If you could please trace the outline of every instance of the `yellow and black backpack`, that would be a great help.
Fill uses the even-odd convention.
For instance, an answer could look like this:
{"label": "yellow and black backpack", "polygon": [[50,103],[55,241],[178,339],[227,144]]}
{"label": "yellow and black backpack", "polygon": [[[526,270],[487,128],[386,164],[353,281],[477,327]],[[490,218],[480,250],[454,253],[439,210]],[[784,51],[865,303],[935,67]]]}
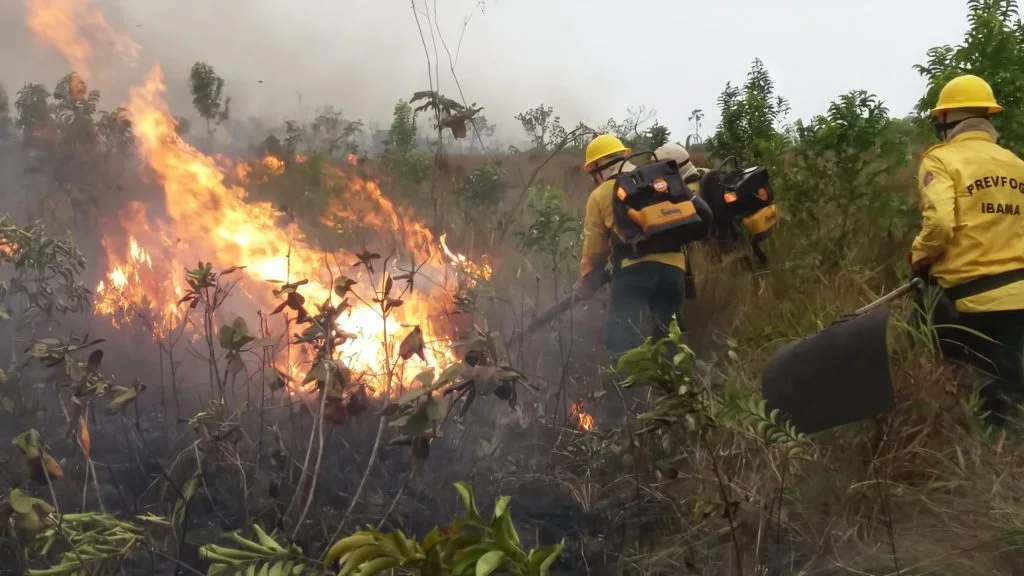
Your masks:
{"label": "yellow and black backpack", "polygon": [[706,202],[686,185],[675,160],[659,161],[653,152],[640,152],[631,156],[627,160],[640,155],[650,155],[652,160],[628,172],[620,172],[614,176],[613,193],[613,259],[617,268],[622,258],[635,258],[654,253],[680,252],[687,244],[706,238],[712,227],[713,212]]}
{"label": "yellow and black backpack", "polygon": [[[779,222],[781,214],[775,200],[775,194],[766,168],[757,166],[741,169],[734,157],[728,157],[716,168],[705,173],[701,178],[700,195],[710,207],[714,217],[709,242],[721,253],[728,253],[736,249],[749,233],[751,248],[760,265],[765,266],[768,259],[759,246],[771,233]],[[733,166],[732,170],[723,169],[730,162]]]}

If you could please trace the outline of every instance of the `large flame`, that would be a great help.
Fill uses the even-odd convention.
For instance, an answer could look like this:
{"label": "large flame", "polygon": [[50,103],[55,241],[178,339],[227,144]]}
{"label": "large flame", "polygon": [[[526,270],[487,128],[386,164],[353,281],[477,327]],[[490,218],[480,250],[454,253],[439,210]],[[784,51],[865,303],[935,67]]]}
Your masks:
{"label": "large flame", "polygon": [[[447,273],[453,266],[464,271],[470,261],[447,250],[424,224],[395,208],[374,183],[350,176],[333,167],[328,169],[346,184],[346,202],[333,204],[330,213],[378,229],[378,240],[394,236],[397,254],[406,269],[415,266],[428,282],[416,281],[416,289],[402,294],[402,303],[385,318],[374,300],[380,278],[370,278],[362,269],[354,267],[359,258],[345,250],[327,254],[312,245],[301,228],[268,203],[251,201],[243,188],[225,182],[226,173],[245,181],[253,166],[205,155],[181,139],[163,96],[165,89],[161,68],[155,65],[141,86],[132,89],[128,107],[140,155],[163,188],[165,218],[150,206],[130,202],[117,217],[124,232],[103,237],[109,266],[104,280],[98,285],[95,310],[119,324],[148,312],[153,332],[158,336],[184,321],[185,310],[177,304],[186,291],[185,268],[209,261],[217,271],[241,266],[239,289],[245,298],[218,319],[227,324],[236,313],[254,323],[256,310],[270,311],[279,304],[273,290],[285,282],[309,281],[298,289],[312,311],[317,304],[338,300],[331,287],[332,274],[344,273],[358,282],[350,310],[337,321],[340,329],[357,336],[341,345],[340,357],[373,394],[380,394],[393,383],[382,377],[384,366],[395,359],[398,340],[418,326],[426,346],[422,358],[414,356],[400,363],[396,376],[407,385],[425,368],[442,368],[453,360],[444,310],[454,291]],[[86,12],[84,0],[29,0],[29,20],[37,34],[55,45],[76,66],[87,70],[92,51],[74,21],[105,33],[109,28],[97,11]],[[272,176],[286,169],[279,159],[267,156],[260,164]],[[286,373],[294,375],[302,354],[293,352]],[[480,268],[475,275],[489,276],[490,268]],[[385,354],[384,340],[393,342]],[[111,32],[100,37],[119,38]]]}
{"label": "large flame", "polygon": [[72,69],[88,81],[93,73],[93,62],[96,57],[97,48],[104,53],[112,52],[125,59],[133,60],[138,57],[139,46],[128,37],[118,33],[109,25],[102,13],[92,5],[90,0],[26,0],[28,25],[37,38],[56,47],[68,61]]}

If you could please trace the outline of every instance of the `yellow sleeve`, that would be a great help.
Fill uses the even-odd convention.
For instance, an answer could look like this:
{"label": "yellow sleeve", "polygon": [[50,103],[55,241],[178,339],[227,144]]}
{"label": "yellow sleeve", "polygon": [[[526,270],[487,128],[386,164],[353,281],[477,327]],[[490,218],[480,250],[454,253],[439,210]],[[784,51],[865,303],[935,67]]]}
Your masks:
{"label": "yellow sleeve", "polygon": [[600,190],[595,190],[588,198],[583,226],[583,242],[580,266],[580,279],[584,278],[593,272],[602,270],[608,262],[611,253],[610,234],[610,212],[611,206],[602,206]]}
{"label": "yellow sleeve", "polygon": [[952,237],[955,223],[955,200],[956,192],[954,182],[942,163],[934,156],[926,154],[922,160],[918,173],[918,184],[921,197],[922,221],[922,229],[913,242],[911,249],[912,261],[915,265],[920,262],[931,263],[939,259],[945,251]]}

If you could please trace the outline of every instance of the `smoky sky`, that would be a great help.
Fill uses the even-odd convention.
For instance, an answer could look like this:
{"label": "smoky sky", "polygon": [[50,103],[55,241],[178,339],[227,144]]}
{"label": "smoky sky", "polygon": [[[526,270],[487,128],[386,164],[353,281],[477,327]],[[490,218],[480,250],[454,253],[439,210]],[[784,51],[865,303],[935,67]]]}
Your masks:
{"label": "smoky sky", "polygon": [[[878,94],[896,115],[908,114],[925,85],[912,66],[925,61],[928,47],[959,42],[966,27],[966,0],[700,0],[634,0],[628,3],[599,0],[439,0],[436,6],[416,0],[430,58],[436,54],[442,93],[461,101],[440,36],[448,46],[466,102],[478,102],[506,138],[522,139],[514,114],[542,103],[553,106],[565,124],[600,122],[641,104],[653,109],[679,140],[693,129],[687,120],[692,109],[704,109],[704,135],[717,123],[716,99],[728,81],[741,83],[754,57],[764,60],[781,94],[791,101],[793,119],[824,112],[829,102],[848,90],[864,89]],[[175,114],[192,114],[187,87],[188,68],[198,59],[210,63],[224,77],[236,120],[259,115],[266,123],[307,116],[316,108],[329,103],[351,117],[386,126],[396,100],[428,88],[426,56],[410,3],[400,0],[94,0],[113,27],[135,40],[143,49],[134,67],[109,54],[99,59],[93,87],[103,90],[105,108],[118,104],[156,61],[164,69]],[[0,5],[0,80],[13,94],[27,79],[53,85],[69,66],[54,49],[34,41],[25,23],[23,0],[1,0]],[[441,28],[430,38],[431,19]]]}

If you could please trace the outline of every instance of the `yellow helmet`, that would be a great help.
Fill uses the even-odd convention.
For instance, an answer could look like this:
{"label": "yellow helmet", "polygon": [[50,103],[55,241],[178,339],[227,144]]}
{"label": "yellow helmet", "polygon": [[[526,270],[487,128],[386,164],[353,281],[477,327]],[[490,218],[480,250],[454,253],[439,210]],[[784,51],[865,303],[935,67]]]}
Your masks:
{"label": "yellow helmet", "polygon": [[587,171],[592,168],[594,164],[605,158],[617,153],[630,153],[630,149],[624,145],[620,139],[611,134],[603,134],[596,137],[587,144],[585,155],[585,161],[582,168]]}
{"label": "yellow helmet", "polygon": [[984,108],[991,114],[1003,111],[1003,107],[997,103],[991,86],[983,79],[974,75],[961,75],[948,82],[941,90],[936,106],[930,111],[930,115],[934,116],[942,112],[959,109]]}

